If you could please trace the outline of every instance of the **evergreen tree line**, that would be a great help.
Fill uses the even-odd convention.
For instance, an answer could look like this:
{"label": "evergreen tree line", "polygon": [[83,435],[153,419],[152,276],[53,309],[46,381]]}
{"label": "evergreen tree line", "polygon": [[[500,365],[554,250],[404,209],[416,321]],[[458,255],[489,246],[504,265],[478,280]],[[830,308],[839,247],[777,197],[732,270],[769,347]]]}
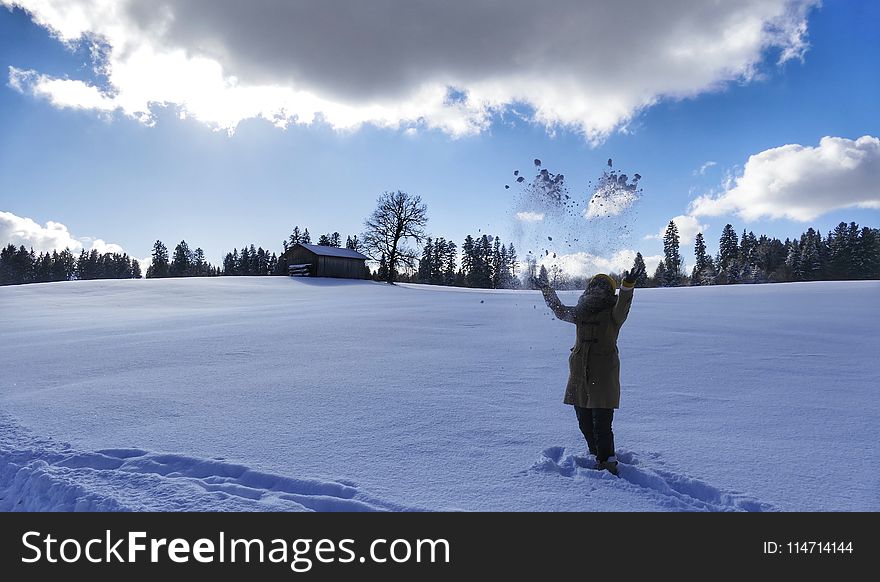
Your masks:
{"label": "evergreen tree line", "polygon": [[525,267],[525,271],[523,275],[523,287],[529,289],[537,289],[539,285],[549,285],[555,289],[562,290],[584,290],[592,276],[576,276],[566,273],[559,265],[553,264],[548,271],[545,265],[538,265],[537,259],[534,255],[530,254],[526,256]]}
{"label": "evergreen tree line", "polygon": [[169,258],[169,254],[167,248],[162,241],[158,240],[153,244],[151,265],[147,268],[146,278],[193,277],[217,276],[221,274],[219,268],[206,261],[204,252],[200,247],[192,251],[186,241],[182,240],[175,248],[173,256]]}
{"label": "evergreen tree line", "polygon": [[22,245],[17,248],[11,243],[0,251],[0,285],[11,285],[58,281],[104,279],[118,279],[141,278],[142,274],[138,261],[124,253],[100,253],[96,250],[87,251],[83,250],[78,257],[67,248],[60,252],[55,251],[36,254],[32,248],[28,250]]}
{"label": "evergreen tree line", "polygon": [[[680,238],[675,224],[671,220],[663,236],[664,257],[651,277],[646,276],[636,284],[645,287],[829,280],[880,279],[880,229],[841,222],[825,236],[811,227],[797,238],[782,240],[744,230],[739,237],[731,224],[725,226],[720,237],[718,251],[714,256],[708,254],[703,233],[696,234],[694,246],[694,267],[686,274],[680,251]],[[559,289],[584,288],[589,278],[569,276],[557,265],[546,268],[532,255],[526,256],[524,272],[518,273],[519,265],[514,244],[503,245],[500,238],[485,234],[478,238],[468,235],[461,246],[461,266],[457,265],[459,255],[456,243],[442,237],[426,239],[417,271],[396,276],[398,281],[481,288],[512,288],[531,287],[534,280],[543,281]],[[77,257],[69,249],[36,254],[34,250],[9,244],[0,251],[0,285],[75,280],[141,278],[140,264],[126,254],[83,251]],[[292,233],[282,244],[284,251],[281,256],[250,244],[225,255],[222,268],[210,265],[201,248],[191,250],[185,240],[180,242],[170,257],[167,247],[158,239],[153,246],[152,260],[145,276],[149,278],[233,275],[287,275],[286,253],[295,243],[312,244],[309,230],[295,226]],[[342,247],[340,233],[319,235],[318,245]],[[383,255],[373,278],[384,281],[388,275],[388,266]],[[345,248],[362,251],[362,243],[355,234],[346,238]],[[638,252],[634,266],[644,265],[644,258]]]}
{"label": "evergreen tree line", "polygon": [[739,237],[731,224],[725,226],[720,237],[718,253],[713,257],[708,254],[702,232],[696,235],[694,244],[695,260],[693,268],[689,275],[685,273],[679,251],[679,235],[675,224],[671,220],[664,235],[664,257],[653,274],[646,282],[646,286],[670,286],[805,281],[880,279],[880,229],[861,227],[854,222],[840,223],[823,238],[821,233],[811,227],[798,238],[782,240],[744,231]]}
{"label": "evergreen tree line", "polygon": [[[457,266],[458,258],[458,247],[453,241],[440,237],[436,238],[428,237],[422,251],[417,271],[410,274],[398,274],[397,280],[430,284],[479,288],[518,288],[522,285],[517,275],[519,265],[514,244],[504,245],[499,237],[485,234],[477,238],[467,234],[461,247],[461,265]],[[381,256],[375,278],[384,281],[388,274],[384,256]]]}
{"label": "evergreen tree line", "polygon": [[256,248],[254,244],[242,247],[240,251],[236,249],[224,256],[222,274],[226,276],[262,276],[280,274],[286,274],[286,266],[280,261],[275,253],[270,253],[261,247]]}
{"label": "evergreen tree line", "polygon": [[[301,229],[297,224],[291,234],[286,240],[282,241],[284,254],[297,243],[304,244],[313,244],[308,228]],[[340,233],[335,231],[334,232],[320,235],[316,244],[320,246],[329,246],[338,248],[342,246]],[[345,248],[357,251],[361,250],[362,244],[357,235],[352,236],[348,236],[345,244]]]}
{"label": "evergreen tree line", "polygon": [[417,282],[438,285],[454,285],[463,283],[463,275],[459,276],[457,269],[458,251],[456,244],[441,237],[434,239],[429,236],[423,248],[416,277]]}

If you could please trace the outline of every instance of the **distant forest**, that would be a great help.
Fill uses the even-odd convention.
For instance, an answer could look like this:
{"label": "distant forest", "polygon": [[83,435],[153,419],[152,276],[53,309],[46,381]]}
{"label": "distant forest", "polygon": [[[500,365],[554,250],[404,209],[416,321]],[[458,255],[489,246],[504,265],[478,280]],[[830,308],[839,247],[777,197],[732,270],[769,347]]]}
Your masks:
{"label": "distant forest", "polygon": [[744,231],[740,237],[729,223],[724,227],[719,242],[719,249],[714,257],[708,256],[702,232],[696,235],[694,245],[694,266],[690,273],[685,273],[679,251],[679,236],[675,223],[670,221],[663,238],[664,246],[664,257],[651,277],[643,283],[650,286],[671,286],[833,280],[880,279],[880,230],[867,227],[860,228],[855,222],[840,223],[825,237],[811,227],[797,239],[779,239]]}
{"label": "distant forest", "polygon": [[86,253],[84,249],[77,257],[68,249],[36,254],[32,248],[28,250],[23,245],[17,248],[10,244],[0,251],[0,285],[10,285],[58,281],[101,279],[121,279],[142,278],[141,269],[137,260],[125,254],[109,253],[99,254],[96,249]]}
{"label": "distant forest", "polygon": [[[695,235],[693,269],[686,273],[679,250],[680,238],[675,223],[670,221],[664,236],[664,257],[653,274],[638,282],[640,286],[656,287],[800,281],[880,279],[880,230],[842,222],[825,236],[811,227],[796,239],[779,239],[744,231],[738,236],[730,223],[724,227],[719,242],[719,251],[713,256],[708,254],[702,233]],[[553,265],[548,269],[529,253],[521,264],[513,244],[503,244],[497,235],[466,236],[460,247],[443,237],[429,237],[423,240],[417,267],[395,275],[396,281],[478,288],[533,288],[536,281],[545,281],[557,289],[583,289],[588,278],[573,276]],[[142,278],[139,262],[125,254],[83,251],[77,256],[68,249],[37,254],[32,250],[10,244],[0,251],[0,285],[77,280]],[[250,244],[226,253],[221,267],[207,262],[202,248],[192,249],[182,240],[171,254],[161,241],[154,242],[151,263],[144,275],[148,278],[223,276],[266,276],[287,274],[286,252],[296,243],[313,244],[309,231],[296,226],[290,236],[282,242],[280,253]],[[318,236],[317,245],[343,247],[340,233],[334,232]],[[372,275],[375,280],[386,280],[388,275],[385,257],[380,255]],[[347,236],[344,247],[367,253],[358,236]],[[637,253],[634,264],[644,263],[642,255]]]}

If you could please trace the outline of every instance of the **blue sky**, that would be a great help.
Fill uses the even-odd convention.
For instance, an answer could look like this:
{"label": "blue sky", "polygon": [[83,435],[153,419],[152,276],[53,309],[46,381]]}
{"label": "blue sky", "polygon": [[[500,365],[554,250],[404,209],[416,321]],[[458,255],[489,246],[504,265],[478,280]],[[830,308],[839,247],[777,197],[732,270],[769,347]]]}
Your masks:
{"label": "blue sky", "polygon": [[[0,10],[0,62],[8,79],[0,88],[0,210],[45,226],[50,221],[65,225],[72,237],[99,239],[119,246],[133,256],[146,257],[156,238],[172,247],[182,239],[205,250],[209,260],[219,264],[223,252],[250,242],[276,251],[295,224],[308,227],[314,238],[326,231],[357,235],[381,191],[398,189],[420,195],[429,208],[429,234],[461,242],[465,235],[488,231],[524,250],[531,242],[515,239],[512,170],[527,170],[536,156],[552,171],[564,173],[573,194],[588,195],[587,183],[600,175],[609,157],[622,172],[642,174],[643,198],[625,215],[632,235],[610,247],[578,249],[604,258],[627,248],[649,256],[662,254],[662,242],[644,237],[656,234],[672,217],[688,215],[693,200],[708,193],[715,199],[693,220],[705,226],[705,236],[713,253],[724,223],[785,239],[812,226],[826,232],[842,220],[880,228],[880,191],[873,143],[854,141],[862,136],[880,136],[880,71],[880,38],[876,33],[880,4],[856,1],[805,7],[806,45],[801,57],[778,63],[785,46],[764,46],[748,74],[725,77],[668,95],[658,88],[650,104],[611,124],[573,120],[564,103],[548,106],[562,122],[549,128],[536,117],[543,104],[525,98],[493,111],[478,130],[455,135],[456,130],[427,121],[386,128],[367,122],[354,129],[336,129],[331,121],[276,127],[264,119],[247,118],[237,121],[233,133],[199,119],[198,111],[181,120],[178,105],[152,106],[151,126],[119,109],[59,106],[36,79],[78,79],[110,96],[127,91],[121,82],[95,72],[86,42],[68,47],[23,9]],[[814,168],[807,151],[767,154],[767,164],[753,166],[740,186],[724,178],[742,176],[749,157],[789,144],[818,149],[824,135],[843,140],[826,146],[831,153],[868,151],[859,169],[828,159],[828,175],[791,183],[791,191],[774,201],[769,189],[779,168],[800,164]],[[482,71],[468,72],[463,86],[477,96],[492,64]],[[854,193],[843,202],[864,207],[835,208],[834,183]],[[265,74],[243,60],[228,57],[223,71],[245,70]],[[749,212],[742,204],[769,199],[765,210]],[[359,90],[354,79],[352,87],[327,89],[327,93]],[[785,204],[798,206],[804,196],[804,210],[785,212]],[[584,233],[607,226],[584,222]],[[547,235],[553,235],[553,224],[542,225]]]}

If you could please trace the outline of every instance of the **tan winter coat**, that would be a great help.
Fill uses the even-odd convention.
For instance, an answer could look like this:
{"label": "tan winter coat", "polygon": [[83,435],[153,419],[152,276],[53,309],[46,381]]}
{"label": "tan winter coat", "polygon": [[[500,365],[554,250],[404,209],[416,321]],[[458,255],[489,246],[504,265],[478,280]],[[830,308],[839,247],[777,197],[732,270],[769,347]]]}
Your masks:
{"label": "tan winter coat", "polygon": [[614,307],[580,317],[574,307],[564,306],[551,288],[544,288],[544,299],[557,318],[576,325],[576,340],[569,357],[569,377],[563,403],[588,408],[619,408],[620,396],[620,364],[617,345],[619,331],[628,315],[633,297],[633,287],[622,286]]}

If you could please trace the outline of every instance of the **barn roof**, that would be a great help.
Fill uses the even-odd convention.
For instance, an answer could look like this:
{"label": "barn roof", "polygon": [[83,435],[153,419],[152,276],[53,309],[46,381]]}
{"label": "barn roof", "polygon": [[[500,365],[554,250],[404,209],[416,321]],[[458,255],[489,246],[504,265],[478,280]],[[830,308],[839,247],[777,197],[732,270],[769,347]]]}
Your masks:
{"label": "barn roof", "polygon": [[362,260],[369,260],[369,257],[350,249],[327,246],[298,243],[294,246],[301,246],[317,255],[324,256],[348,258]]}

